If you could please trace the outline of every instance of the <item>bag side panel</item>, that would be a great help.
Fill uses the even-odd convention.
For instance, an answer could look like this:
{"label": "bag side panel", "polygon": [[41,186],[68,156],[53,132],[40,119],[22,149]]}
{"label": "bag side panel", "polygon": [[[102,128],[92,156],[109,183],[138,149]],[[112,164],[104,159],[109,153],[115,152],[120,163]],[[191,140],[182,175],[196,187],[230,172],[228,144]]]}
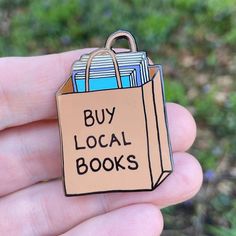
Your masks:
{"label": "bag side panel", "polygon": [[162,163],[162,167],[164,172],[171,172],[172,170],[172,152],[170,142],[169,134],[168,130],[167,117],[165,105],[164,89],[163,84],[162,73],[161,68],[162,67],[158,66],[158,72],[154,77],[152,80],[153,82],[153,92],[156,111],[157,115],[157,119],[159,130],[160,141],[161,149]]}
{"label": "bag side panel", "polygon": [[160,177],[162,173],[162,166],[161,159],[160,146],[159,133],[158,135],[159,129],[157,121],[157,116],[155,112],[154,105],[153,92],[153,88],[152,90],[153,85],[152,81],[147,82],[143,87],[143,94],[146,113],[146,118],[148,134],[149,155],[150,159],[150,169],[153,181],[152,182],[152,187],[153,187]]}

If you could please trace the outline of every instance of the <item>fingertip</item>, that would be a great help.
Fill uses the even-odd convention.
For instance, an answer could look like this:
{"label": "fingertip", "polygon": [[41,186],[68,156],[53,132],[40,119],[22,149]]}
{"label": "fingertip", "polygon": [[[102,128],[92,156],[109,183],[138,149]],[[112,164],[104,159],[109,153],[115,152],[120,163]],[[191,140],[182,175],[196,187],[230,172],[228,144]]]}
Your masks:
{"label": "fingertip", "polygon": [[[136,235],[160,235],[163,229],[163,217],[158,207],[152,204],[144,203],[141,204],[137,204],[128,206],[120,209],[124,213],[126,210],[127,215],[123,213],[124,217],[127,217],[125,221],[132,219],[129,223],[130,223],[130,227],[131,229],[130,234],[126,234],[129,235],[133,235],[132,233],[136,231]],[[127,230],[126,233],[128,232]]]}
{"label": "fingertip", "polygon": [[[158,207],[152,204],[141,204],[139,205],[140,209],[138,209],[138,212],[142,212],[143,216],[139,219],[140,223],[144,225],[143,227],[149,227],[145,231],[150,234],[144,234],[147,235],[161,235],[162,230],[163,232],[164,223],[162,214]],[[144,224],[144,222],[147,222],[147,224]]]}
{"label": "fingertip", "polygon": [[[167,178],[166,182],[161,185],[160,188],[163,188],[162,191],[165,192],[169,191],[169,199],[166,198],[165,201],[168,204],[160,204],[163,206],[175,204],[188,200],[195,196],[199,191],[202,185],[203,179],[203,173],[202,168],[200,164],[197,159],[188,153],[174,153],[174,170],[172,174]],[[172,189],[170,192],[170,188]]]}
{"label": "fingertip", "polygon": [[164,227],[164,221],[163,216],[161,212],[157,206],[152,205],[154,209],[155,206],[156,216],[154,218],[154,223],[153,221],[155,228],[156,226],[156,231],[154,235],[161,235],[162,232]]}
{"label": "fingertip", "polygon": [[182,152],[188,150],[192,145],[196,137],[196,124],[194,119],[192,115],[187,109],[180,105],[175,103],[168,103],[167,106],[168,121],[169,127],[170,136],[172,147],[174,152]]}
{"label": "fingertip", "polygon": [[[174,161],[175,165],[179,166],[178,173],[181,174],[179,173],[187,174],[187,177],[181,176],[186,180],[187,180],[186,184],[188,185],[192,185],[197,191],[200,188],[203,180],[203,173],[202,168],[198,160],[192,155],[188,153],[175,153],[174,156]],[[197,179],[199,180],[197,181],[193,181]],[[183,165],[185,170],[184,172],[183,167]]]}

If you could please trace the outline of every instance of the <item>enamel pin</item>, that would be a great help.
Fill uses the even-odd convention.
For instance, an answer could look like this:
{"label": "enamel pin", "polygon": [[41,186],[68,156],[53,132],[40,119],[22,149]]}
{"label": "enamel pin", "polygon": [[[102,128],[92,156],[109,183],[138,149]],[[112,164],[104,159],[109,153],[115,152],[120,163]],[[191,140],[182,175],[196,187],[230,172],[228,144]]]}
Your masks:
{"label": "enamel pin", "polygon": [[[104,48],[98,49],[89,54],[82,55],[80,59],[73,63],[71,77],[64,83],[57,93],[57,101],[58,115],[61,139],[63,162],[63,180],[66,197],[86,194],[108,192],[137,191],[154,190],[172,171],[172,154],[168,132],[163,83],[162,69],[160,65],[151,64],[145,52],[138,51],[134,37],[128,31],[117,31],[109,37]],[[130,51],[116,53],[112,48],[112,44],[119,38],[124,38],[128,40],[130,47]]]}

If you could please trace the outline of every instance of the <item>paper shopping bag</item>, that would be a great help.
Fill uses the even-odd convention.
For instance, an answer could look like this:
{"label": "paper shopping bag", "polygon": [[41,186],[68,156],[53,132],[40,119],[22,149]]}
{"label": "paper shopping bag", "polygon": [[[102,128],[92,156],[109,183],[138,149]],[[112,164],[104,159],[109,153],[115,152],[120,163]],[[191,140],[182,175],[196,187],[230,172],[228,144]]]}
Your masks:
{"label": "paper shopping bag", "polygon": [[[161,66],[155,65],[148,66],[149,76],[148,81],[140,86],[127,88],[123,88],[115,53],[108,49],[101,49],[91,53],[86,69],[85,82],[85,91],[77,93],[73,92],[73,81],[70,77],[57,93],[57,99],[58,115],[61,137],[63,160],[63,175],[64,187],[66,196],[72,196],[86,194],[106,192],[129,191],[137,191],[152,190],[162,182],[172,171],[172,154],[169,140],[165,108],[162,74],[162,70]],[[117,84],[117,88],[95,91],[90,91],[90,68],[92,61],[99,55],[108,55],[112,58]]]}

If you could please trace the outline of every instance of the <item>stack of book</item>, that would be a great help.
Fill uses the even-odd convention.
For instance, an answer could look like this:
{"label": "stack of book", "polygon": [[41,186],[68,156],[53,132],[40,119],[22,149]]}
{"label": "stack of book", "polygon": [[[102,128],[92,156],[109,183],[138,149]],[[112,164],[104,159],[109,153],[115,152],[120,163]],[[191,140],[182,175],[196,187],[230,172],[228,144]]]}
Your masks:
{"label": "stack of book", "polygon": [[[117,53],[116,58],[118,65],[122,84],[122,88],[138,87],[146,83],[149,79],[148,60],[145,52],[125,52],[123,53]],[[89,82],[89,91],[94,91],[112,89],[117,89],[117,80],[112,59],[110,55],[105,54],[96,56],[93,60],[90,67]],[[79,60],[74,63],[72,70],[72,74],[73,88],[74,92],[85,92],[85,73],[89,55],[85,54]]]}

